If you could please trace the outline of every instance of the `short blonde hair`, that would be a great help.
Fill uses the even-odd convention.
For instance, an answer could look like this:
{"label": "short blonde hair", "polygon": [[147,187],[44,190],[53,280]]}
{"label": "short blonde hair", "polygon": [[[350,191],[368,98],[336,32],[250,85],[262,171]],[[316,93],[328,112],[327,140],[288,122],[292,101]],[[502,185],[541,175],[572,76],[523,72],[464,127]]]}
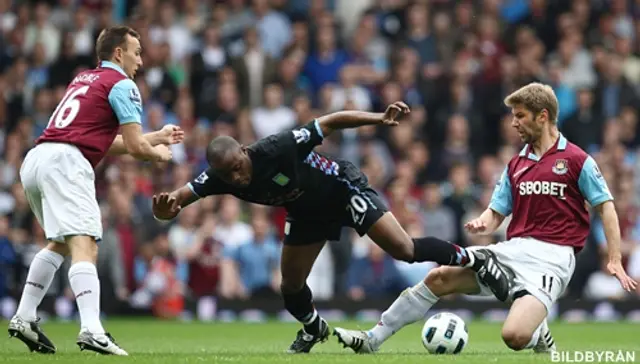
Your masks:
{"label": "short blonde hair", "polygon": [[522,105],[526,109],[536,115],[537,115],[543,110],[547,110],[550,122],[557,123],[557,119],[559,106],[558,100],[551,86],[534,82],[520,88],[509,95],[504,100],[504,104],[509,107],[514,107],[517,105]]}

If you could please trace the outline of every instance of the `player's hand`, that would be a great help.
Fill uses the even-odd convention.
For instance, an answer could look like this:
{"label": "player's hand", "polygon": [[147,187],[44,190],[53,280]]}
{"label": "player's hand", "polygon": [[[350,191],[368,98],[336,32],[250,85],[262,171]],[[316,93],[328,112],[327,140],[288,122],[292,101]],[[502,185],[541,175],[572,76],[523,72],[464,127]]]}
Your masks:
{"label": "player's hand", "polygon": [[154,195],[152,199],[152,210],[155,217],[159,219],[166,220],[170,220],[176,217],[180,211],[181,207],[178,203],[175,197],[171,197],[169,193],[161,193],[158,195]]}
{"label": "player's hand", "polygon": [[398,118],[401,116],[410,112],[410,108],[404,102],[398,101],[391,104],[387,107],[385,111],[382,120],[382,124],[390,126],[395,126],[399,124]]}
{"label": "player's hand", "polygon": [[162,144],[158,145],[157,144],[154,148],[156,152],[157,157],[157,161],[162,162],[167,162],[172,160],[172,152],[170,148],[166,145]]}
{"label": "player's hand", "polygon": [[612,275],[616,277],[619,281],[624,290],[628,292],[631,292],[637,288],[637,282],[629,276],[627,274],[624,269],[620,260],[619,259],[615,259],[609,261],[607,265],[607,271]]}
{"label": "player's hand", "polygon": [[482,233],[486,231],[487,227],[485,222],[479,218],[477,218],[467,222],[464,226],[464,227],[468,232],[473,234]]}
{"label": "player's hand", "polygon": [[171,124],[167,124],[160,130],[161,136],[162,144],[169,145],[181,143],[184,139],[185,135],[184,131],[178,126]]}

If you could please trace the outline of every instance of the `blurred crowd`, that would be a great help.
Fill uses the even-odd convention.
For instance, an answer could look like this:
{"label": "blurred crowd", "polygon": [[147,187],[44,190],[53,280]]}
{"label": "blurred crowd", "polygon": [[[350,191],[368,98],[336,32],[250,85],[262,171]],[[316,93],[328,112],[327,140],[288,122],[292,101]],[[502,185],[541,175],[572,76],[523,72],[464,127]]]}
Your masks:
{"label": "blurred crowd", "polygon": [[[637,124],[640,105],[640,0],[225,0],[92,0],[22,1],[0,0],[0,215],[0,298],[19,295],[31,258],[46,242],[25,200],[17,173],[24,155],[41,132],[74,74],[95,65],[94,42],[102,28],[121,23],[134,27],[141,35],[144,67],[135,79],[144,100],[143,128],[150,132],[170,123],[180,125],[186,132],[185,144],[174,146],[174,162],[165,165],[140,163],[128,157],[105,159],[98,168],[96,176],[105,229],[98,264],[107,308],[119,303],[152,309],[159,315],[172,316],[183,309],[185,300],[214,296],[236,299],[277,296],[279,289],[279,255],[285,211],[246,204],[228,196],[207,198],[183,210],[174,223],[162,224],[153,219],[149,199],[154,193],[179,188],[206,169],[205,146],[216,135],[233,135],[244,143],[308,122],[318,115],[346,109],[382,111],[388,103],[403,99],[413,110],[398,128],[367,127],[335,134],[319,148],[323,153],[355,162],[368,175],[371,185],[385,197],[391,210],[411,236],[432,235],[464,245],[488,244],[505,238],[506,224],[494,237],[469,236],[461,226],[485,208],[504,165],[522,148],[502,99],[512,91],[533,80],[551,84],[560,101],[559,126],[566,137],[595,156],[618,204],[625,264],[633,277],[640,278],[640,131]],[[369,241],[346,228],[341,241],[327,244],[308,279],[318,301],[340,296],[360,300],[394,295],[423,278],[434,265],[397,263]],[[601,223],[593,216],[593,230],[584,252],[580,254],[569,296],[599,299],[625,298],[615,279],[605,274],[606,243]],[[51,298],[71,298],[64,269],[49,293]]]}

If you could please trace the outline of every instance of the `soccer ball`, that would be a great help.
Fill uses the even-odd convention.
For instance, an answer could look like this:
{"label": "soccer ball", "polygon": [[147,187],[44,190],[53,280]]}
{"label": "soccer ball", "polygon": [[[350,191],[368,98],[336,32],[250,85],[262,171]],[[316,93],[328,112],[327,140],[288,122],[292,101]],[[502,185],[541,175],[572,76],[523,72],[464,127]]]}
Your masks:
{"label": "soccer ball", "polygon": [[466,324],[463,319],[453,313],[443,312],[435,315],[431,317],[426,321],[422,330],[422,343],[429,353],[434,354],[459,354],[464,348],[468,341],[468,332]]}

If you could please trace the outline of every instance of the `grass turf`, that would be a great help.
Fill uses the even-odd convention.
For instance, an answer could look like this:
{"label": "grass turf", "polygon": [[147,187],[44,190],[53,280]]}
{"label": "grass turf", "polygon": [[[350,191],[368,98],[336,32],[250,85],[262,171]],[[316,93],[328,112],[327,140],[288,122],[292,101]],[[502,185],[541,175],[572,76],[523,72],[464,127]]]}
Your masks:
{"label": "grass turf", "polygon": [[[45,363],[52,362],[69,364],[82,363],[141,363],[145,364],[180,363],[270,363],[318,363],[322,364],[355,363],[447,363],[451,362],[475,364],[488,363],[516,363],[521,364],[551,362],[549,355],[535,355],[531,351],[513,352],[506,348],[500,338],[500,325],[476,321],[469,324],[470,343],[459,356],[441,356],[429,355],[422,346],[420,339],[421,326],[416,324],[406,328],[398,333],[386,343],[378,354],[372,356],[356,355],[340,346],[332,335],[328,342],[316,346],[310,355],[289,355],[283,353],[295,336],[298,325],[273,322],[262,324],[228,323],[192,323],[140,320],[109,320],[106,324],[109,330],[131,356],[126,358],[101,356],[90,352],[80,352],[75,343],[78,328],[75,323],[64,323],[48,322],[42,327],[57,346],[58,354],[46,356],[28,352],[25,346],[17,339],[0,339],[0,363]],[[628,323],[587,323],[577,324],[557,323],[550,326],[560,351],[612,350],[635,351],[636,360],[640,363],[640,325]],[[370,324],[358,322],[345,322],[337,325],[348,328],[369,328]]]}

